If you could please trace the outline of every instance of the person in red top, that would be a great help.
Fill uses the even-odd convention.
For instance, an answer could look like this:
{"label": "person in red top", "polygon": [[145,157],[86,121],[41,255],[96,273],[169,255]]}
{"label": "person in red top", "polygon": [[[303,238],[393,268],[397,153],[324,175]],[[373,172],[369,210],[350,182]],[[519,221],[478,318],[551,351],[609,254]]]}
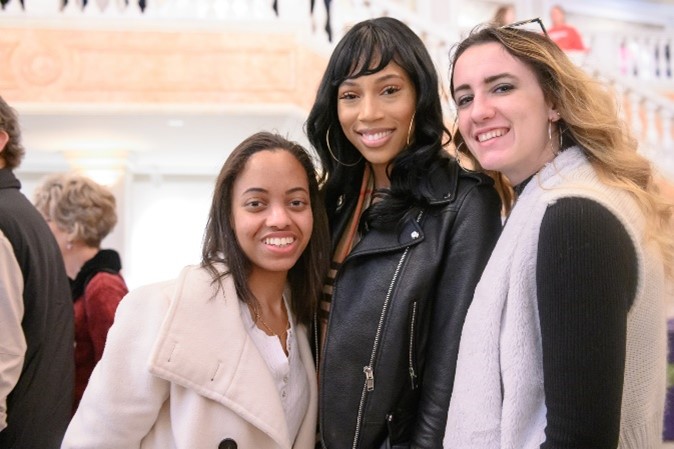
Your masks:
{"label": "person in red top", "polygon": [[550,14],[553,26],[547,30],[548,35],[563,51],[583,51],[587,50],[579,33],[576,28],[566,23],[566,14],[563,8],[559,5],[555,5],[550,9]]}
{"label": "person in red top", "polygon": [[73,413],[77,408],[92,371],[102,355],[108,331],[112,324],[117,306],[128,290],[121,273],[121,259],[116,251],[109,249],[100,249],[101,241],[112,231],[117,221],[115,197],[109,190],[84,176],[76,174],[58,174],[47,177],[35,192],[35,205],[45,218],[59,245],[70,281],[72,297],[74,304],[75,332],[75,383]]}

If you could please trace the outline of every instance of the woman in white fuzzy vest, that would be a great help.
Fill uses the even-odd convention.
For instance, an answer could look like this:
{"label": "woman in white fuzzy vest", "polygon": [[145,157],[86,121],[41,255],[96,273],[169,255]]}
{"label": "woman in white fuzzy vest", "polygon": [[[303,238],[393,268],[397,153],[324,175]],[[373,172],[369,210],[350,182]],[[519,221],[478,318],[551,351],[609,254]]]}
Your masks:
{"label": "woman in white fuzzy vest", "polygon": [[227,159],[217,180],[203,246],[201,266],[186,267],[176,280],[142,287],[129,293],[120,304],[101,359],[94,370],[79,407],[64,437],[63,449],[129,449],[314,449],[317,418],[317,392],[314,365],[305,327],[313,315],[327,265],[329,245],[327,223],[311,158],[300,146],[276,134],[260,132],[243,141]]}
{"label": "woman in white fuzzy vest", "polygon": [[660,447],[666,386],[666,326],[664,300],[673,265],[674,249],[670,205],[657,192],[650,163],[636,152],[637,144],[619,118],[613,97],[579,68],[545,35],[515,26],[478,28],[456,47],[452,55],[451,91],[458,113],[456,141],[461,155],[475,158],[482,168],[503,173],[514,187],[517,198],[505,222],[504,229],[478,285],[465,322],[444,441],[445,449],[622,448],[647,449]]}

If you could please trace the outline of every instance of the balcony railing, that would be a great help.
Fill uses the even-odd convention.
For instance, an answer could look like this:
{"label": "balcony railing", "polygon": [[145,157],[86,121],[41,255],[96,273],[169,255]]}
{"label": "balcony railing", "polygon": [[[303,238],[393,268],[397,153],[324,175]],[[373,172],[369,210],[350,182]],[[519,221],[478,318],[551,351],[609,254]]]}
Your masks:
{"label": "balcony railing", "polygon": [[[642,143],[642,151],[652,158],[670,177],[674,177],[674,102],[670,96],[674,96],[674,32],[635,33],[629,32],[594,32],[590,30],[580,30],[590,50],[584,54],[569,55],[595,76],[608,83],[615,91],[625,117]],[[269,0],[86,0],[71,0],[63,7],[63,0],[8,0],[0,12],[0,20],[45,19],[52,21],[71,18],[75,24],[81,17],[92,17],[126,26],[139,20],[142,25],[156,24],[167,21],[182,27],[196,22],[199,27],[209,22],[215,26],[222,21],[232,21],[254,23],[263,26],[299,26],[298,31],[306,32],[310,26],[309,4],[304,0],[277,0],[275,10]],[[451,102],[447,94],[448,56],[454,42],[469,30],[451,30],[436,26],[397,3],[383,0],[332,0],[332,16],[333,42],[339,39],[350,25],[362,19],[379,16],[394,16],[404,21],[423,38],[435,62],[442,81],[441,88],[448,114],[452,117]],[[327,57],[331,48],[324,33],[316,33],[316,40],[323,42]],[[322,25],[313,24],[315,28],[322,29]],[[327,12],[322,11],[321,21]]]}

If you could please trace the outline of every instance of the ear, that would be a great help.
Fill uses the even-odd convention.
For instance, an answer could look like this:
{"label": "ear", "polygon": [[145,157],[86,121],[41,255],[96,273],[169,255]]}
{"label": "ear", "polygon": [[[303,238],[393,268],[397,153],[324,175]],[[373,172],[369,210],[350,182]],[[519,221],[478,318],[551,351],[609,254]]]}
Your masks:
{"label": "ear", "polygon": [[548,120],[554,123],[561,119],[560,113],[552,107],[550,107],[548,113]]}
{"label": "ear", "polygon": [[4,149],[9,140],[9,136],[7,132],[3,130],[0,130],[0,151],[1,153]]}
{"label": "ear", "polygon": [[7,132],[3,130],[0,130],[0,169],[5,168],[6,164],[4,157],[5,156],[1,153],[3,152],[8,141],[9,141],[9,137]]}

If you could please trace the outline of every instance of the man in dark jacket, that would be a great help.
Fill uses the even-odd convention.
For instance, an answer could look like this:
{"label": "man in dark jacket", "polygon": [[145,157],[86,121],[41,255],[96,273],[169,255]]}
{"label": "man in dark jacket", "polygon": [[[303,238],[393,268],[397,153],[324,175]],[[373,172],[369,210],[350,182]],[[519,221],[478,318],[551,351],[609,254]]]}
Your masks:
{"label": "man in dark jacket", "polygon": [[13,173],[25,153],[20,141],[20,129],[15,111],[0,97],[0,449],[31,448],[52,449],[59,448],[71,415],[74,377],[73,340],[73,311],[68,280],[58,246],[45,220],[20,191],[20,183]]}

